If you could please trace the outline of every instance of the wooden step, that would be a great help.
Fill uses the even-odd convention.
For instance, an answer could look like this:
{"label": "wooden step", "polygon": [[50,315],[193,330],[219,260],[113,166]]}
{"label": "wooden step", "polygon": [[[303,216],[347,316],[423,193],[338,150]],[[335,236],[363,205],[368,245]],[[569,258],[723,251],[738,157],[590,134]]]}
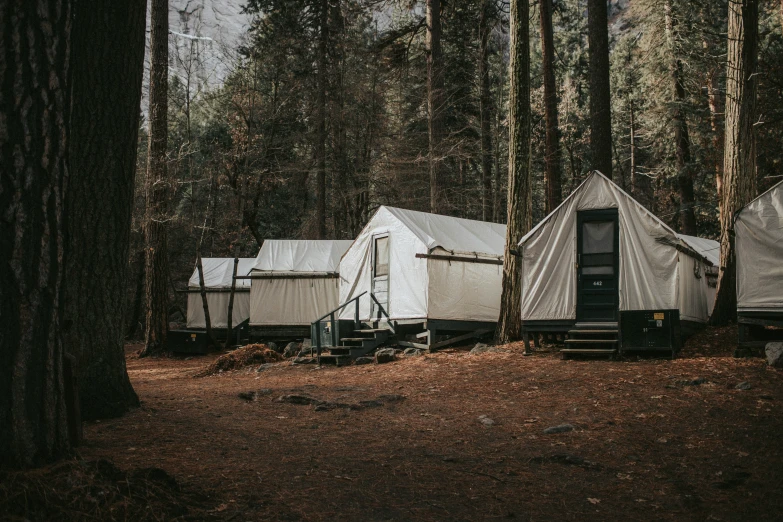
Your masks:
{"label": "wooden step", "polygon": [[390,330],[386,328],[377,328],[373,329],[364,329],[354,330],[355,333],[361,333],[374,334],[380,332],[390,332]]}
{"label": "wooden step", "polygon": [[369,341],[374,339],[374,337],[362,337],[358,338],[341,338],[340,340],[343,342],[358,342]]}
{"label": "wooden step", "polygon": [[565,342],[567,344],[617,344],[619,341],[616,339],[566,339]]}
{"label": "wooden step", "polygon": [[332,347],[328,349],[330,355],[349,355],[350,353],[350,347]]}
{"label": "wooden step", "polygon": [[618,329],[618,322],[579,322],[574,325],[575,329]]}
{"label": "wooden step", "polygon": [[617,334],[619,330],[613,329],[580,329],[576,330],[569,330],[568,333],[570,335],[574,334],[583,335],[606,334]]}
{"label": "wooden step", "polygon": [[567,354],[574,354],[597,355],[612,355],[617,353],[617,349],[586,349],[568,348],[560,349],[560,353]]}

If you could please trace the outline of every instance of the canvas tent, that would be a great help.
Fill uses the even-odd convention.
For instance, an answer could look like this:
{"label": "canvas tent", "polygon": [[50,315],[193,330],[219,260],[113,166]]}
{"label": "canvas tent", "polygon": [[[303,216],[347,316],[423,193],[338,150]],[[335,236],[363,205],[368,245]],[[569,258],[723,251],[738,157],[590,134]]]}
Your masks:
{"label": "canvas tent", "polygon": [[736,241],[737,280],[736,284],[738,313],[762,313],[766,312],[783,314],[783,183],[782,181],[752,201],[737,213],[734,226]]}
{"label": "canvas tent", "polygon": [[557,323],[566,325],[581,322],[617,322],[621,311],[667,310],[678,309],[681,321],[704,323],[708,320],[712,305],[705,269],[713,264],[714,257],[700,254],[695,246],[711,253],[714,243],[697,238],[686,241],[601,173],[593,171],[566,200],[519,241],[522,252],[522,316],[524,328],[534,328],[537,323]]}
{"label": "canvas tent", "polygon": [[[227,328],[228,311],[234,267],[234,258],[202,258],[203,275],[212,328]],[[198,268],[196,267],[189,281],[187,309],[187,328],[200,329],[206,327],[202,297],[201,298]],[[248,319],[250,314],[250,288],[249,281],[242,279],[237,279],[236,283],[232,317],[232,325],[235,326]],[[237,277],[246,276],[255,260],[251,258],[239,258],[237,269]]]}
{"label": "canvas tent", "polygon": [[[381,206],[361,232],[343,257],[340,266],[340,302],[344,303],[365,292],[373,294],[386,311],[391,321],[414,323],[430,320],[450,321],[452,326],[457,322],[496,322],[499,315],[503,259],[506,229],[505,225],[490,223]],[[359,299],[361,320],[366,321],[375,316],[378,306],[366,296]],[[341,312],[341,319],[354,319],[354,308],[348,307]]]}
{"label": "canvas tent", "polygon": [[251,289],[250,296],[250,325],[260,327],[308,327],[308,332],[311,322],[338,306],[339,288],[338,274],[340,258],[352,242],[343,240],[266,240],[259,252],[250,272]]}

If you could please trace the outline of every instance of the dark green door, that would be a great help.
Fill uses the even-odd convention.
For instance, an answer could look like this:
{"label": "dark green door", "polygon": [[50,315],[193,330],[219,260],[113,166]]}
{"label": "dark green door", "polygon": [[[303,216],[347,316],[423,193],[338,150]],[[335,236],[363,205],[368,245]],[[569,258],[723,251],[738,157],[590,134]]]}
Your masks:
{"label": "dark green door", "polygon": [[616,209],[578,211],[577,220],[577,322],[616,322],[618,318],[619,299],[618,286],[619,257],[618,214]]}

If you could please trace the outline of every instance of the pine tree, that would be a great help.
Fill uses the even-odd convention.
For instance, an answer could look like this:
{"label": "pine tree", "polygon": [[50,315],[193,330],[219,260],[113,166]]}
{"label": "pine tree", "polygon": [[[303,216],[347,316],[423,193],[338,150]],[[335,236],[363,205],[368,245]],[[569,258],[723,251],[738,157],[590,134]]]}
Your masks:
{"label": "pine tree", "polygon": [[166,350],[169,316],[168,281],[169,277],[168,254],[168,208],[170,189],[167,161],[168,135],[168,38],[169,34],[168,11],[168,0],[151,0],[150,15],[150,47],[149,136],[146,187],[146,213],[145,222],[146,260],[145,265],[146,285],[145,290],[147,315],[146,320],[145,345],[141,355],[153,355]]}
{"label": "pine tree", "polygon": [[529,30],[529,7],[528,0],[512,0],[509,19],[510,33],[510,59],[509,66],[510,92],[508,122],[509,130],[509,164],[507,230],[502,283],[502,289],[499,320],[495,334],[495,342],[504,343],[519,337],[521,326],[521,261],[513,252],[524,234],[530,229],[532,222],[532,178],[530,170],[530,53]]}
{"label": "pine tree", "polygon": [[63,320],[64,260],[66,226],[63,201],[67,197],[70,95],[69,48],[71,37],[72,2],[65,0],[11,0],[0,3],[0,96],[1,103],[0,154],[2,169],[0,176],[0,207],[4,210],[0,223],[0,390],[0,466],[28,467],[52,461],[67,453],[70,447],[63,367],[62,329],[67,327]]}
{"label": "pine tree", "polygon": [[599,171],[611,179],[612,175],[612,142],[611,119],[611,91],[610,80],[607,5],[606,0],[588,0],[588,24],[590,108],[590,141],[593,169]]}
{"label": "pine tree", "polygon": [[725,118],[725,136],[722,195],[720,272],[718,278],[716,297],[711,323],[715,325],[721,325],[736,318],[736,260],[734,252],[733,227],[735,213],[756,196],[756,155],[754,122],[756,110],[758,43],[758,0],[733,0],[729,2],[728,21],[728,50]]}
{"label": "pine tree", "polygon": [[68,216],[67,272],[65,298],[66,317],[72,324],[64,336],[66,349],[76,357],[79,369],[81,411],[83,419],[88,420],[119,416],[132,406],[138,406],[138,399],[130,383],[125,366],[124,333],[126,310],[125,286],[127,278],[131,220],[134,192],[141,92],[145,43],[146,1],[95,0],[91,2],[78,2],[75,7],[71,54],[72,86],[70,178],[66,209]]}

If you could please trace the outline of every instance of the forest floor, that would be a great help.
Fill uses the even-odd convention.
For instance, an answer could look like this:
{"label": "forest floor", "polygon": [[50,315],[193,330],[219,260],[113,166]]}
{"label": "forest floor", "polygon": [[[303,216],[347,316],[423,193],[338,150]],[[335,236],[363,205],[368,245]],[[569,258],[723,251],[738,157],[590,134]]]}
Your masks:
{"label": "forest floor", "polygon": [[[677,360],[563,360],[551,349],[523,358],[520,344],[505,346],[502,352],[469,355],[466,349],[401,359],[388,364],[321,368],[283,363],[195,378],[216,356],[185,358],[136,358],[137,345],[127,345],[128,372],[143,405],[122,418],[86,424],[81,460],[110,459],[119,469],[162,468],[182,487],[203,492],[201,515],[227,520],[603,520],[609,517],[634,520],[783,520],[783,443],[783,371],[768,368],[762,359],[732,359],[736,329],[707,330],[690,340]],[[571,424],[573,431],[545,435],[546,427]],[[736,389],[739,383],[749,383],[750,389]]]}

